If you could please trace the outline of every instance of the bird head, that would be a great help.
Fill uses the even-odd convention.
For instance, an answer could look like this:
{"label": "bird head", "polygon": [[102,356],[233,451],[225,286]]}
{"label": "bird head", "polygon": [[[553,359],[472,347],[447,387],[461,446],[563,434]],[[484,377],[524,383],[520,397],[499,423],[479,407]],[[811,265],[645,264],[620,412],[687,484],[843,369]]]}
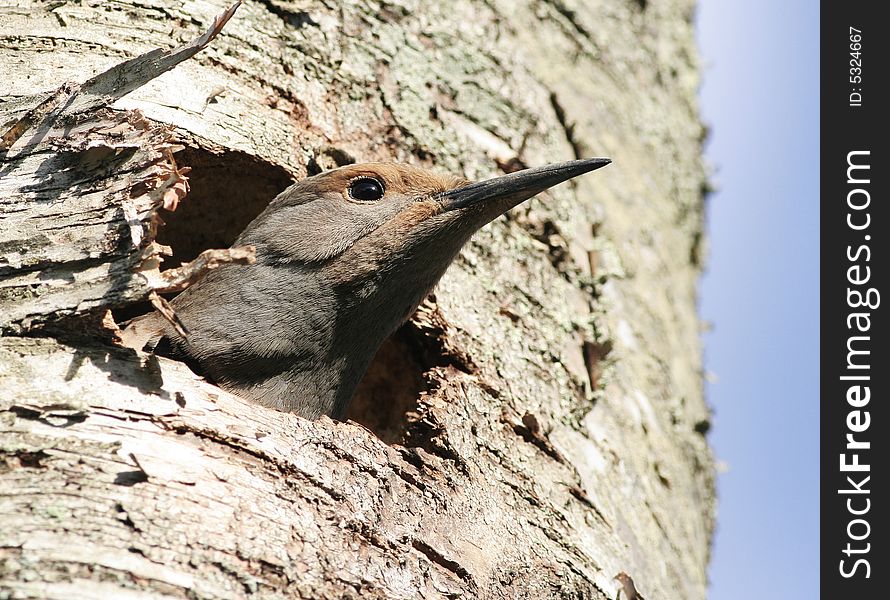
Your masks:
{"label": "bird head", "polygon": [[372,163],[345,166],[303,180],[279,195],[248,228],[237,243],[254,245],[266,262],[325,266],[334,285],[364,282],[392,273],[404,277],[397,283],[402,291],[415,280],[424,287],[435,283],[470,236],[481,227],[506,211],[549,187],[609,164],[608,158],[571,161],[517,172],[481,182],[474,182],[404,164]]}

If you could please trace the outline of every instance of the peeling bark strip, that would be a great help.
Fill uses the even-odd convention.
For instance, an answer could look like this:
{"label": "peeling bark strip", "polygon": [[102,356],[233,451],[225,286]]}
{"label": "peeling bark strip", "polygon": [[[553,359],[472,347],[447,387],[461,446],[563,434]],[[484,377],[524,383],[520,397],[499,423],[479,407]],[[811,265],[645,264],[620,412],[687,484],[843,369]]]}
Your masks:
{"label": "peeling bark strip", "polygon": [[[240,0],[215,18],[210,28],[201,36],[187,44],[169,52],[157,49],[119,64],[81,84],[70,82],[63,84],[45,100],[26,112],[2,137],[1,150],[7,150],[28,130],[45,121],[57,108],[61,108],[60,112],[53,116],[53,120],[109,106],[119,99],[190,58],[209,44],[219,33],[240,5]],[[44,123],[49,127],[53,123]]]}
{"label": "peeling bark strip", "polygon": [[[0,597],[51,598],[615,598],[624,571],[652,598],[703,599],[714,507],[713,462],[701,425],[710,419],[702,395],[695,295],[699,267],[688,251],[702,239],[702,160],[691,0],[665,0],[645,6],[623,0],[406,0],[384,3],[264,0],[244,3],[212,45],[109,106],[69,117],[68,109],[117,97],[139,78],[103,87],[94,83],[125,62],[148,76],[209,41],[208,31],[218,31],[229,2],[144,0],[137,3],[20,1],[0,6],[0,136],[0,326],[7,335],[0,339]],[[109,309],[183,286],[218,259],[249,260],[249,255],[200,252],[225,246],[294,177],[351,162],[397,159],[475,179],[589,153],[613,157],[609,173],[555,189],[481,231],[441,281],[435,296],[374,360],[356,423],[311,422],[246,403],[198,379],[183,365],[101,341],[96,328],[116,331]],[[152,217],[162,204],[173,207],[189,191],[165,227]],[[200,257],[182,269],[159,271],[160,258],[171,251],[177,264]]]}
{"label": "peeling bark strip", "polygon": [[158,49],[119,64],[81,84],[65,83],[43,100],[0,103],[0,123],[14,123],[4,132],[0,146],[0,212],[3,216],[0,231],[0,331],[22,332],[48,319],[80,315],[104,307],[114,306],[146,298],[153,290],[170,288],[133,272],[141,267],[157,270],[159,246],[149,244],[154,237],[156,211],[161,206],[172,211],[187,191],[187,169],[178,169],[171,153],[182,148],[172,142],[171,129],[148,121],[138,111],[116,112],[103,108],[201,51],[219,32],[240,5],[240,1],[216,18],[206,33],[169,53]]}
{"label": "peeling bark strip", "polygon": [[43,122],[62,105],[67,105],[68,100],[80,90],[80,85],[70,82],[62,85],[45,99],[28,111],[9,128],[0,139],[0,151],[6,151],[28,130]]}
{"label": "peeling bark strip", "polygon": [[220,32],[242,3],[238,1],[214,19],[210,27],[204,34],[188,43],[171,51],[157,49],[117,65],[105,72],[85,82],[63,113],[71,115],[86,112],[103,106],[107,106],[192,57],[207,46]]}

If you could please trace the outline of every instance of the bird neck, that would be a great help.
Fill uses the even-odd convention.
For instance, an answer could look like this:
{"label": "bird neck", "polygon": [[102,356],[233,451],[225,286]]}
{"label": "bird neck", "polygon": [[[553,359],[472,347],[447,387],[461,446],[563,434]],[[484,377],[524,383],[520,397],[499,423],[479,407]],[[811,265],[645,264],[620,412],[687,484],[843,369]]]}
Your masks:
{"label": "bird neck", "polygon": [[366,260],[338,269],[329,264],[317,265],[281,262],[263,254],[259,248],[255,266],[224,265],[175,299],[174,308],[191,332],[187,340],[177,341],[178,350],[199,364],[206,375],[225,388],[257,403],[312,418],[325,414],[342,417],[360,381],[382,342],[411,316],[425,296],[432,290],[459,247],[459,242],[437,254],[442,260],[432,263],[415,260],[381,260],[368,269]]}

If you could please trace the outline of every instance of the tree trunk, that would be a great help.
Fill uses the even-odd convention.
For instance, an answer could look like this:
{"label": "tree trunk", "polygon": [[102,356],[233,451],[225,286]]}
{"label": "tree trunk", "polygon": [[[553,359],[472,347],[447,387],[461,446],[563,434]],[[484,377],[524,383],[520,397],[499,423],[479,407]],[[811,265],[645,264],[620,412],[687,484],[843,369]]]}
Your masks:
{"label": "tree trunk", "polygon": [[[352,2],[261,0],[245,2],[213,41],[199,37],[226,7],[224,0],[138,3],[17,1],[0,3],[0,134],[13,130],[0,151],[0,441],[0,598],[112,598],[615,598],[618,571],[627,571],[648,598],[703,598],[714,514],[714,463],[705,438],[710,417],[704,401],[696,300],[705,182],[691,0],[493,0]],[[359,391],[350,422],[310,421],[250,404],[203,381],[181,364],[116,345],[114,323],[164,303],[156,293],[180,289],[205,263],[173,273],[158,270],[164,244],[173,248],[175,265],[209,248],[223,248],[292,179],[352,161],[401,160],[479,180],[505,170],[588,156],[612,157],[611,167],[545,193],[479,232],[415,316],[382,347]],[[94,76],[154,48],[166,49],[103,76]],[[207,48],[169,72],[157,75],[208,42]]]}

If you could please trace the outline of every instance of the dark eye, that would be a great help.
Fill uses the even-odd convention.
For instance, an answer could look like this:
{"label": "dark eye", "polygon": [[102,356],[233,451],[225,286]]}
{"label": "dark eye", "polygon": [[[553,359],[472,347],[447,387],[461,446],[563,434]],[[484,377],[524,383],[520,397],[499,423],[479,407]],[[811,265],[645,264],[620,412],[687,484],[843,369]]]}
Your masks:
{"label": "dark eye", "polygon": [[377,179],[369,177],[361,177],[352,181],[349,186],[349,194],[352,199],[363,201],[373,201],[378,200],[383,197],[385,190],[383,183]]}

